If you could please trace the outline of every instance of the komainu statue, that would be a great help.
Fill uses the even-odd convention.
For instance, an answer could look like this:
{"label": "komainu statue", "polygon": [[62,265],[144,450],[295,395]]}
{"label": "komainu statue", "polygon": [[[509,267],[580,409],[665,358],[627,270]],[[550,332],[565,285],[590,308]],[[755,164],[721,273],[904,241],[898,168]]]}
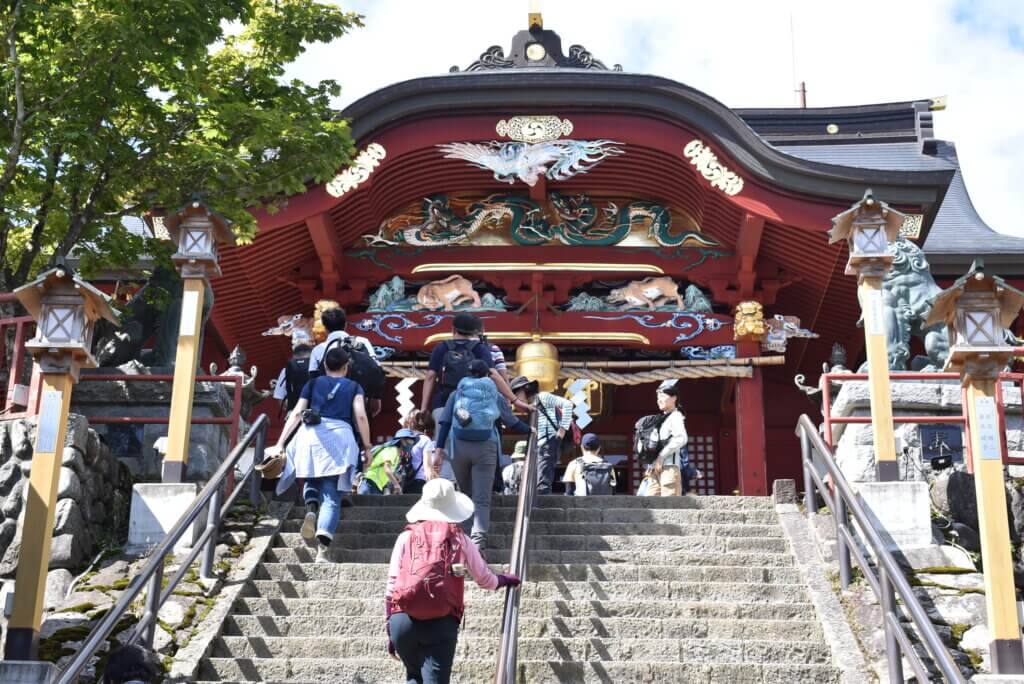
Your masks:
{"label": "komainu statue", "polygon": [[910,355],[911,338],[918,337],[923,340],[927,358],[914,359],[913,370],[938,370],[943,367],[949,350],[948,334],[944,325],[937,324],[927,328],[923,326],[931,307],[930,300],[942,290],[931,276],[929,265],[922,250],[913,243],[902,238],[889,244],[889,251],[895,255],[890,271],[883,281],[883,302],[886,327],[889,366],[891,370],[906,370]]}

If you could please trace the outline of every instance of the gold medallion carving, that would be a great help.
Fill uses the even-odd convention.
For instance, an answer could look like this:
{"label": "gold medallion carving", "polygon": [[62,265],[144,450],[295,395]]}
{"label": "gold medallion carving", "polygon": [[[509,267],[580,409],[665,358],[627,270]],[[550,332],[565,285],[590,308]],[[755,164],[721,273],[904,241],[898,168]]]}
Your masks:
{"label": "gold medallion carving", "polygon": [[386,156],[385,148],[379,143],[373,142],[368,145],[356,158],[351,166],[341,172],[326,184],[326,190],[332,197],[340,197],[366,181],[374,170]]}
{"label": "gold medallion carving", "polygon": [[923,215],[919,214],[907,214],[904,218],[903,222],[899,230],[899,236],[904,238],[913,240],[919,238],[923,223]]}
{"label": "gold medallion carving", "polygon": [[691,141],[684,147],[683,154],[703,177],[709,181],[711,186],[720,190],[730,196],[738,194],[742,189],[745,181],[741,177],[721,164],[714,153],[700,140],[696,139]]}
{"label": "gold medallion carving", "polygon": [[526,116],[517,115],[507,120],[500,120],[496,125],[495,129],[497,134],[520,142],[535,143],[549,141],[571,134],[573,130],[573,125],[571,121],[554,115]]}
{"label": "gold medallion carving", "polygon": [[754,341],[759,342],[763,341],[768,333],[768,327],[764,319],[763,305],[756,301],[743,301],[738,304],[735,311],[734,328],[734,340],[738,342]]}

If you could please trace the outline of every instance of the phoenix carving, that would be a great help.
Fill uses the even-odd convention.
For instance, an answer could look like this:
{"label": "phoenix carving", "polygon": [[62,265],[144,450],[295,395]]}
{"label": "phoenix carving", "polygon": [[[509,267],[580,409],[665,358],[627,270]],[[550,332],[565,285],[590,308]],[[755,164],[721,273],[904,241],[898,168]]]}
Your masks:
{"label": "phoenix carving", "polygon": [[497,180],[512,184],[518,179],[533,187],[543,174],[550,180],[560,181],[587,171],[608,157],[624,154],[623,150],[616,146],[622,144],[611,140],[600,139],[591,141],[575,140],[555,140],[536,143],[490,141],[486,143],[475,143],[459,142],[437,145],[445,154],[445,158],[464,160],[480,168],[491,171]]}

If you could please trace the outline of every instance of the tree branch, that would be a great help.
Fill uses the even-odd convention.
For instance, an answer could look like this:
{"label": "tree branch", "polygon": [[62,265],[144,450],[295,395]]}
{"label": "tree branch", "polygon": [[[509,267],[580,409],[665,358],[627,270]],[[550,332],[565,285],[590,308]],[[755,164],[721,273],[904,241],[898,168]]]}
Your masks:
{"label": "tree branch", "polygon": [[15,101],[15,113],[12,130],[11,141],[7,154],[3,171],[0,175],[0,197],[5,196],[16,174],[24,138],[25,108],[22,72],[18,57],[16,31],[22,4],[21,0],[16,0],[12,14],[12,22],[6,37],[8,57],[11,63],[14,95]]}
{"label": "tree branch", "polygon": [[17,286],[26,281],[32,266],[42,247],[42,239],[50,208],[50,202],[53,197],[58,173],[59,162],[62,154],[62,147],[58,144],[50,153],[45,182],[45,187],[36,216],[36,222],[33,227],[28,245],[22,253],[17,267],[8,283],[9,287]]}

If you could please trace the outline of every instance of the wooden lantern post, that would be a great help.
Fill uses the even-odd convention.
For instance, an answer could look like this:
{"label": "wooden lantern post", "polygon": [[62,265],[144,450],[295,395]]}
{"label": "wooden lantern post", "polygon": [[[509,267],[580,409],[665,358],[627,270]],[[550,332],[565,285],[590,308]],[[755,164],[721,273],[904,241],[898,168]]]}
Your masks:
{"label": "wooden lantern post", "polygon": [[895,445],[886,327],[883,302],[882,283],[890,268],[893,257],[887,249],[889,243],[897,238],[905,215],[876,200],[869,188],[861,200],[846,211],[833,218],[833,226],[829,234],[831,244],[845,239],[849,245],[849,256],[845,274],[858,276],[858,298],[861,305],[869,379],[869,392],[877,479],[882,482],[899,480],[899,470]]}
{"label": "wooden lantern post", "polygon": [[162,469],[162,480],[166,483],[184,482],[187,465],[195,381],[200,354],[202,315],[208,278],[220,276],[218,244],[234,244],[234,236],[227,220],[212,212],[200,200],[194,200],[173,214],[164,218],[163,224],[179,249],[171,258],[183,280],[183,292],[179,333],[176,353],[166,452]]}
{"label": "wooden lantern post", "polygon": [[81,367],[95,367],[96,363],[90,352],[95,322],[101,318],[118,322],[106,295],[75,276],[67,266],[59,264],[13,292],[37,322],[37,335],[24,346],[35,356],[42,379],[42,390],[32,463],[26,500],[20,553],[17,569],[12,613],[9,621],[5,651],[5,660],[35,660],[38,653],[38,641],[51,547],[60,472],[72,391]]}
{"label": "wooden lantern post", "polygon": [[959,372],[967,392],[967,405],[971,447],[980,529],[988,626],[992,640],[991,649],[993,672],[997,674],[1024,674],[1024,652],[1017,612],[1003,466],[1003,436],[999,423],[995,395],[996,384],[1000,372],[1012,358],[1014,349],[1007,341],[1005,333],[1024,304],[1024,293],[1009,286],[1000,278],[986,274],[980,260],[975,262],[970,271],[935,298],[926,325],[944,322],[948,328],[951,347],[944,370]]}

